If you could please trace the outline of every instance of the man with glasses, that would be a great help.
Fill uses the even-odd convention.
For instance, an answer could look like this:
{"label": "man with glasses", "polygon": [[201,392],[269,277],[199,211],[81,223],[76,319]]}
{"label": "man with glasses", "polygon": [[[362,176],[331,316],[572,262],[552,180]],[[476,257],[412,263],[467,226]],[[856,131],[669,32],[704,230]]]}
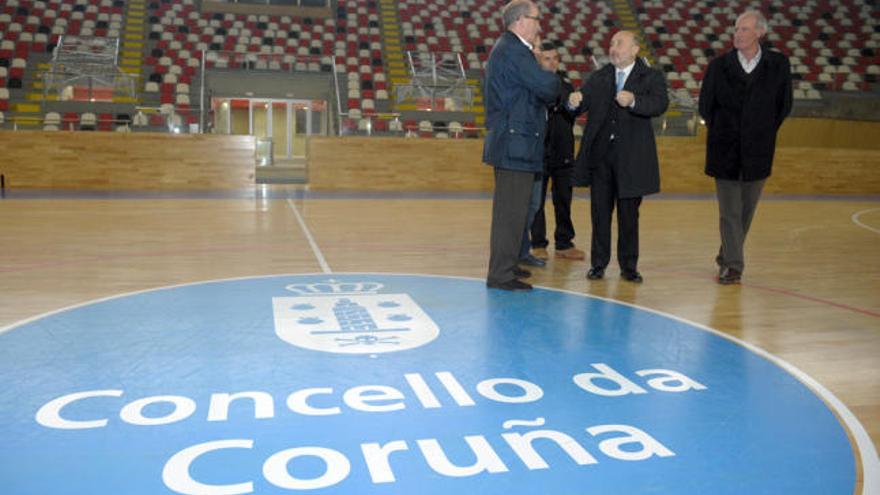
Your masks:
{"label": "man with glasses", "polygon": [[520,280],[531,274],[518,266],[520,249],[526,227],[530,201],[535,183],[542,180],[546,118],[546,107],[555,101],[560,90],[560,79],[554,74],[543,70],[535,58],[540,52],[540,14],[536,4],[529,0],[512,0],[502,9],[502,18],[506,29],[494,45],[487,64],[484,85],[484,91],[487,131],[484,143],[483,162],[494,167],[495,181],[490,238],[490,256],[486,287],[513,291],[530,290],[532,285]]}

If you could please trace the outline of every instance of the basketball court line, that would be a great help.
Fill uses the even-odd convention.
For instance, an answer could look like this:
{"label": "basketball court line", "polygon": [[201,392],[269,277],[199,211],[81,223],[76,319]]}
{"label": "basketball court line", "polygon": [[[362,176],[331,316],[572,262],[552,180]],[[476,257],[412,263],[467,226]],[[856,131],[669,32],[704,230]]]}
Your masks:
{"label": "basketball court line", "polygon": [[[585,293],[549,287],[535,286],[539,289],[560,292],[630,307],[675,320],[721,337],[740,346],[777,365],[809,388],[824,401],[844,424],[855,441],[855,447],[861,460],[862,472],[862,495],[880,493],[880,458],[875,447],[863,425],[847,406],[830,391],[800,369],[760,347],[702,324],[668,313],[648,307]],[[28,318],[0,328],[0,335],[17,327],[67,311],[120,298],[157,291],[211,283],[289,276],[325,275],[332,272],[325,271],[321,273],[295,273],[234,277],[191,282],[128,292],[75,304]],[[423,274],[360,272],[347,272],[343,275],[380,275],[427,276]],[[483,280],[472,277],[437,275],[427,275],[433,277],[463,280]],[[295,206],[290,205],[300,218]]]}
{"label": "basketball court line", "polygon": [[[880,318],[880,313],[870,310],[856,307],[780,288],[743,283],[742,287],[746,288],[775,293],[873,317]],[[286,201],[290,209],[293,213],[323,273],[332,273],[332,270],[292,199],[288,194]],[[7,272],[16,272],[62,266],[82,262],[83,258],[68,261],[58,260],[43,263],[39,265],[0,268],[0,273]],[[865,224],[859,220],[860,216],[869,212],[880,211],[880,208],[871,208],[854,213],[851,220],[861,227],[880,234],[880,230]],[[704,279],[705,277],[673,270],[665,270],[659,267],[654,267],[655,270],[687,277]],[[109,199],[129,200],[133,198],[125,196],[108,195]],[[411,199],[428,198],[411,193],[402,195]],[[148,256],[167,255],[169,252],[136,255],[137,257]],[[400,197],[395,193],[387,193],[377,197]],[[213,249],[209,251],[221,252],[235,251],[236,249]],[[286,191],[296,192],[298,197],[305,199],[304,191]],[[240,194],[233,194],[229,199],[243,199]],[[222,199],[223,195],[207,195],[212,199]],[[473,199],[470,194],[457,197],[461,199]],[[71,199],[65,191],[59,199]],[[130,258],[131,254],[115,257],[121,259]],[[334,194],[330,194],[325,199],[339,197]],[[440,195],[453,200],[456,196]],[[93,261],[92,257],[86,257],[85,261]],[[177,255],[186,251],[176,251]],[[106,256],[100,259],[107,260]],[[199,197],[194,199],[203,199]]]}
{"label": "basketball court line", "polygon": [[[873,317],[880,318],[880,312],[873,311],[832,301],[785,289],[743,282],[739,285],[744,288],[775,293],[790,297],[824,305]],[[700,274],[670,269],[665,269],[661,267],[652,267],[652,270],[681,277],[691,278],[695,279],[716,281],[716,276],[708,276],[702,273]]]}
{"label": "basketball court line", "polygon": [[[811,296],[784,289],[743,283],[742,286],[747,288],[776,293],[791,297],[834,307],[840,309],[851,311],[873,317],[880,318],[880,313]],[[333,273],[330,268],[299,212],[292,200],[288,198],[287,203],[294,214],[314,253],[320,266],[325,273]],[[880,210],[879,208],[864,211],[859,213]],[[854,214],[854,222],[856,218]]]}
{"label": "basketball court line", "polygon": [[871,208],[854,213],[851,218],[854,223],[859,226],[875,233],[880,234],[880,229],[870,226],[860,221],[859,217],[864,214],[876,211],[880,211],[880,208]]}
{"label": "basketball court line", "polygon": [[325,273],[332,273],[332,271],[321,251],[299,212],[296,206],[291,199],[287,199],[287,204],[294,214],[296,219],[312,250],[324,274]]}
{"label": "basketball court line", "polygon": [[668,313],[643,306],[594,295],[559,289],[541,287],[540,288],[585,296],[638,309],[660,315],[690,325],[728,340],[772,362],[793,376],[820,397],[844,423],[856,441],[856,449],[860,455],[863,475],[863,484],[862,495],[869,495],[880,492],[880,457],[870,437],[861,423],[848,407],[829,390],[807,374],[783,359],[755,345],[699,323]]}

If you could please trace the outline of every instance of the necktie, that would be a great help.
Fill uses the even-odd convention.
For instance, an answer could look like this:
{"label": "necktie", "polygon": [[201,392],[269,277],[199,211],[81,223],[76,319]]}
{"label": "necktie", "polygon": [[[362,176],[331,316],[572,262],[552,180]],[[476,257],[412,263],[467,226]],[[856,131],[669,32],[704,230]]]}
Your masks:
{"label": "necktie", "polygon": [[616,83],[616,88],[617,92],[619,92],[623,90],[625,79],[625,72],[621,70],[617,70]]}

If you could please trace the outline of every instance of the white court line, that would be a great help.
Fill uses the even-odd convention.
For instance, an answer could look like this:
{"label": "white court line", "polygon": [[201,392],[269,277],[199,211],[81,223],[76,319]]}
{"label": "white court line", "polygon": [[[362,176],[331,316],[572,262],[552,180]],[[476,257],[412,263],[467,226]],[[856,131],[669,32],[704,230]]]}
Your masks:
{"label": "white court line", "polygon": [[288,199],[287,202],[290,208],[293,212],[315,256],[324,274],[325,273],[332,273],[331,269],[327,263],[321,251],[300,214],[297,208],[291,199]]}
{"label": "white court line", "polygon": [[822,399],[834,411],[847,427],[856,443],[856,449],[860,455],[862,468],[862,490],[861,495],[874,495],[880,493],[880,457],[870,436],[854,413],[832,392],[810,376],[792,364],[760,347],[708,326],[668,313],[647,307],[590,294],[584,294],[568,290],[539,287],[545,290],[552,290],[601,300],[612,303],[635,308],[663,316],[703,330],[730,341],[745,348],[775,364],[793,376]]}
{"label": "white court line", "polygon": [[880,211],[880,208],[874,208],[870,209],[864,210],[854,213],[851,218],[853,222],[857,225],[866,229],[874,232],[880,234],[880,229],[875,228],[865,224],[860,221],[859,217],[863,214],[875,211]]}

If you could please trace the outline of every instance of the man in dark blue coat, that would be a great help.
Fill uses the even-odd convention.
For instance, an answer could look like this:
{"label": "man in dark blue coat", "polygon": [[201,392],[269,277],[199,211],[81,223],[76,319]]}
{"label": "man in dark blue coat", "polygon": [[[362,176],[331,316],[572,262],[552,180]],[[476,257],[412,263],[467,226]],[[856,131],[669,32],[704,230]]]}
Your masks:
{"label": "man in dark blue coat", "polygon": [[618,229],[617,256],[622,278],[631,282],[640,283],[644,280],[637,267],[639,252],[639,209],[643,196],[660,191],[659,165],[651,118],[661,115],[669,107],[664,75],[637,57],[640,47],[634,33],[620,30],[612,38],[608,53],[612,62],[591,75],[580,90],[569,97],[569,107],[588,112],[588,120],[575,165],[575,186],[591,186],[591,210],[592,232],[590,267],[586,277],[591,280],[602,279],[611,256],[611,224],[613,211],[616,205]]}
{"label": "man in dark blue coat", "polygon": [[744,269],[744,243],[766,179],[771,175],[777,131],[792,109],[792,85],[789,61],[785,55],[761,47],[760,40],[767,31],[766,20],[759,11],[750,10],[739,16],[735,25],[734,49],[711,61],[704,76],[699,99],[699,111],[708,128],[705,174],[715,178],[720,217],[721,246],[716,261],[719,267],[718,282],[725,285],[739,283]]}
{"label": "man in dark blue coat", "polygon": [[483,162],[494,167],[495,183],[490,240],[490,254],[487,287],[508,290],[530,290],[532,285],[518,280],[530,274],[517,266],[534,183],[542,178],[547,105],[555,100],[560,90],[560,82],[556,75],[543,70],[535,58],[539,50],[540,14],[536,5],[530,0],[512,0],[501,10],[506,30],[495,43],[487,63],[484,87],[487,132],[484,143]]}

